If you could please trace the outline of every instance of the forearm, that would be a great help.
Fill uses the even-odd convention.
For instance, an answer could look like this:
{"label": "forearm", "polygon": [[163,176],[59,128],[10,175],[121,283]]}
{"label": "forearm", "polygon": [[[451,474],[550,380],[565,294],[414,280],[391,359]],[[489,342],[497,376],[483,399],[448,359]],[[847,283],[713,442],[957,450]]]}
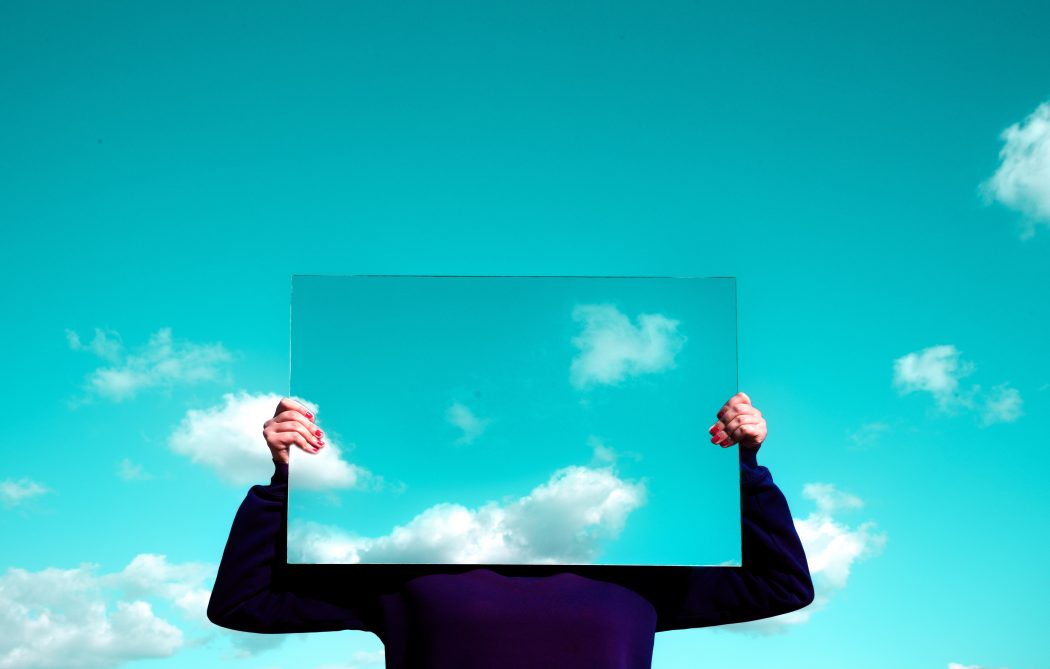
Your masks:
{"label": "forearm", "polygon": [[325,631],[348,629],[370,629],[360,612],[368,608],[367,594],[359,593],[357,605],[347,600],[348,594],[313,587],[307,579],[293,579],[289,577],[286,561],[287,464],[275,463],[275,472],[270,484],[253,486],[237,511],[217,574],[207,611],[209,619],[217,625],[243,631],[266,633]]}

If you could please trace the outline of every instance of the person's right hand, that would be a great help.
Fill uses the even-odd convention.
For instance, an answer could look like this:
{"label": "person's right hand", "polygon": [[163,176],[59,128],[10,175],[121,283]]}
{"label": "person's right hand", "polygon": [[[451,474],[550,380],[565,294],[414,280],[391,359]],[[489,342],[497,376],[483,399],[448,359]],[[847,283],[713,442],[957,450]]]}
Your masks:
{"label": "person's right hand", "polygon": [[272,455],[274,461],[289,464],[289,448],[294,444],[309,454],[317,454],[325,444],[323,438],[324,432],[313,422],[313,414],[302,404],[286,397],[278,403],[274,417],[266,421],[263,426],[263,435]]}

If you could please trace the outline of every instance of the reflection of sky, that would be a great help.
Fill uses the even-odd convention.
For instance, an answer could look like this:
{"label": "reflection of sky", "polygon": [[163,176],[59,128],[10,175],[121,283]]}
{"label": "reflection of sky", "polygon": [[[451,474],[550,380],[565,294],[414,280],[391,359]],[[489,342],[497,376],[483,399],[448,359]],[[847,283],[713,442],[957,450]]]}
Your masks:
{"label": "reflection of sky", "polygon": [[716,564],[740,558],[736,453],[712,447],[705,434],[713,413],[735,390],[735,338],[732,327],[705,327],[707,313],[734,313],[732,279],[622,279],[355,277],[294,277],[292,315],[292,393],[316,404],[333,448],[316,458],[292,456],[289,560],[309,562],[539,562],[649,564]]}

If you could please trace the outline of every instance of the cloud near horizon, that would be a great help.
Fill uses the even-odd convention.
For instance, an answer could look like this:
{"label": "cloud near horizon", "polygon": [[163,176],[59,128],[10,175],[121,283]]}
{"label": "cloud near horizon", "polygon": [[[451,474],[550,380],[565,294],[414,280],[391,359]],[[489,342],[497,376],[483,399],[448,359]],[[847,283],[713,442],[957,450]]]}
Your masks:
{"label": "cloud near horizon", "polygon": [[688,339],[677,330],[679,322],[660,314],[642,314],[637,317],[638,325],[632,324],[630,318],[612,304],[581,304],[573,308],[572,319],[582,324],[582,332],[571,340],[580,352],[571,360],[570,383],[580,389],[599,384],[617,384],[627,377],[664,371],[675,367],[674,358]]}
{"label": "cloud near horizon", "polygon": [[536,487],[527,495],[509,503],[490,502],[475,509],[452,503],[437,504],[423,511],[405,525],[396,527],[387,535],[375,538],[357,537],[338,528],[311,522],[293,524],[289,531],[289,552],[300,562],[337,563],[527,563],[531,564],[588,563],[597,558],[603,541],[615,538],[621,532],[630,513],[645,503],[645,481],[631,482],[619,479],[611,467],[570,466],[555,471],[547,482]]}

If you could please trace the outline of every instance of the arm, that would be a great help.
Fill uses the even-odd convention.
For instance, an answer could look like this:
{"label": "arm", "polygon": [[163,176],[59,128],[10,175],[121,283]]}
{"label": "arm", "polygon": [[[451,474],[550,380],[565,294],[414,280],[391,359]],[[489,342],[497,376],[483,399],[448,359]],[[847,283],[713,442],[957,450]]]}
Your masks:
{"label": "arm", "polygon": [[208,619],[220,626],[241,631],[265,633],[311,632],[350,629],[373,630],[375,596],[358,588],[351,592],[330,578],[320,579],[321,571],[306,565],[297,566],[293,574],[286,563],[287,491],[288,463],[275,461],[275,471],[269,485],[253,485],[237,511],[218,571],[207,610]]}
{"label": "arm", "polygon": [[677,572],[673,578],[678,596],[658,607],[657,631],[701,627],[754,620],[785,613],[805,607],[813,601],[814,591],[806,557],[785,498],[772,479],[768,469],[757,464],[756,449],[740,449],[742,538],[743,567],[711,567],[685,568]]}

